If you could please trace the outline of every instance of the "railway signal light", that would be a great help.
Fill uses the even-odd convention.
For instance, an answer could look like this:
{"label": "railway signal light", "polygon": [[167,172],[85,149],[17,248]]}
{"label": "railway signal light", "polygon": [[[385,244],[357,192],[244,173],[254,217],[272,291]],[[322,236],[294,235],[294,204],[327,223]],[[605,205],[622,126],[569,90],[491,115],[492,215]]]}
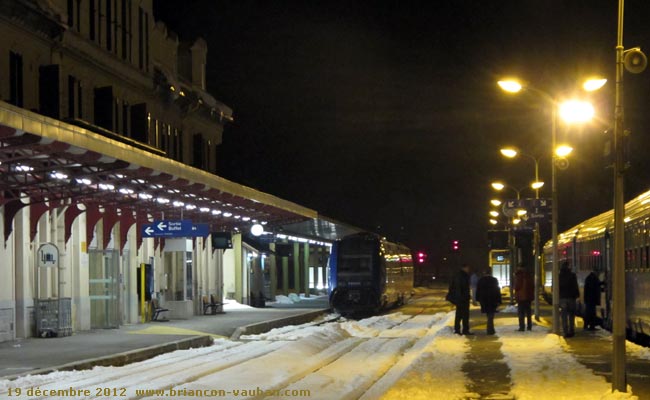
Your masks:
{"label": "railway signal light", "polygon": [[452,243],[451,250],[455,252],[461,251],[460,250],[460,244],[458,240],[453,240]]}
{"label": "railway signal light", "polygon": [[423,252],[418,252],[417,255],[417,259],[420,264],[424,263],[427,255]]}

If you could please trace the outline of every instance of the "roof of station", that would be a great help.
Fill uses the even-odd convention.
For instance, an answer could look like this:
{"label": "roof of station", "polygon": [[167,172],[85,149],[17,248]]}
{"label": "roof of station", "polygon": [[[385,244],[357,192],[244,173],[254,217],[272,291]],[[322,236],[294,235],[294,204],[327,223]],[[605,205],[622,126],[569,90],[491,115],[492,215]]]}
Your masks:
{"label": "roof of station", "polygon": [[[40,217],[48,209],[70,205],[81,204],[78,211],[72,211],[77,215],[87,207],[99,209],[100,213],[115,213],[119,216],[128,215],[135,222],[145,223],[154,219],[190,219],[194,222],[209,224],[212,231],[244,229],[256,222],[275,226],[317,219],[317,212],[294,203],[236,183],[207,172],[106,137],[86,129],[0,102],[0,205],[5,205],[5,241],[11,230],[11,223],[15,214],[20,208],[28,206]],[[31,232],[35,235],[35,224]]]}
{"label": "roof of station", "polygon": [[319,216],[318,218],[285,224],[277,229],[278,233],[283,233],[288,235],[292,235],[309,238],[316,238],[330,241],[334,241],[348,235],[358,233],[364,231],[363,229],[339,222],[327,217]]}

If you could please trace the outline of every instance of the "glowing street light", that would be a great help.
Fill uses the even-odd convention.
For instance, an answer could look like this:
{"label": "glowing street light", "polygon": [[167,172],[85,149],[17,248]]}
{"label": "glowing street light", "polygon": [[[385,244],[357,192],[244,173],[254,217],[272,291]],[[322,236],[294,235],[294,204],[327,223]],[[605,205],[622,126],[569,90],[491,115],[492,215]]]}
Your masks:
{"label": "glowing street light", "polygon": [[489,220],[490,224],[495,225],[499,222],[495,219],[491,219]]}
{"label": "glowing street light", "polygon": [[497,217],[499,216],[499,212],[493,210],[488,213],[493,217]]}
{"label": "glowing street light", "polygon": [[594,106],[589,102],[578,100],[571,100],[559,104],[559,113],[561,118],[568,123],[583,123],[591,120],[595,114]]}
{"label": "glowing street light", "polygon": [[544,182],[540,181],[536,181],[531,184],[531,187],[536,190],[538,190],[542,187],[544,186]]}
{"label": "glowing street light", "polygon": [[567,157],[573,150],[574,149],[570,146],[566,145],[559,145],[555,150],[555,154],[559,157]]}
{"label": "glowing street light", "polygon": [[505,186],[503,183],[500,182],[495,182],[491,183],[492,188],[498,191],[504,190]]}
{"label": "glowing street light", "polygon": [[492,199],[491,201],[490,199],[490,203],[494,206],[497,207],[501,205],[503,203],[500,200],[496,199]]}
{"label": "glowing street light", "polygon": [[583,88],[584,90],[589,92],[591,91],[595,91],[601,88],[606,84],[607,80],[608,79],[602,78],[593,78],[588,80],[583,83]]}
{"label": "glowing street light", "polygon": [[522,84],[515,80],[502,80],[497,82],[501,89],[507,92],[514,93],[521,91],[523,87]]}
{"label": "glowing street light", "polygon": [[502,155],[508,158],[513,158],[517,156],[518,155],[518,151],[516,149],[512,148],[501,148],[500,151]]}

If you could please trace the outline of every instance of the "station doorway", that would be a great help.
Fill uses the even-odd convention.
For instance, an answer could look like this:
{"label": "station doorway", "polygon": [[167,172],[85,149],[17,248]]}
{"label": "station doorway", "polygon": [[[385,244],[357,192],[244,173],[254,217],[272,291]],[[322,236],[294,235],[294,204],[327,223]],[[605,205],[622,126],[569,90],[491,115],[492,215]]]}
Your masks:
{"label": "station doorway", "polygon": [[120,305],[119,282],[119,252],[116,250],[94,250],[88,249],[89,261],[89,281],[90,317],[91,329],[99,329],[118,328],[120,324]]}

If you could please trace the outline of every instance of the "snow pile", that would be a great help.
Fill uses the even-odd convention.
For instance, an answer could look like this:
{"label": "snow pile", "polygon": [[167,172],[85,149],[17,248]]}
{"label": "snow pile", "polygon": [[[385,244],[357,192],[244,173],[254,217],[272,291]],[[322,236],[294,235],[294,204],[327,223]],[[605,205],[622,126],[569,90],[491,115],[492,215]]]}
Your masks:
{"label": "snow pile", "polygon": [[310,335],[318,331],[322,328],[317,326],[326,323],[330,323],[338,319],[341,315],[334,313],[330,313],[313,321],[299,325],[289,325],[276,328],[264,333],[252,335],[243,335],[239,337],[239,339],[246,340],[266,340],[275,341],[279,340],[294,341]]}
{"label": "snow pile", "polygon": [[427,332],[434,324],[438,323],[441,319],[447,315],[446,313],[439,313],[434,315],[417,315],[390,329],[381,331],[378,336],[383,337],[397,338],[398,337],[410,337],[419,338],[425,336]]}
{"label": "snow pile", "polygon": [[[451,327],[445,326],[435,338],[427,343],[422,352],[402,376],[380,399],[385,400],[391,400],[402,399],[406,400],[453,399],[465,399],[467,390],[467,379],[462,370],[468,348],[467,339],[453,334]],[[373,399],[369,395],[363,399]]]}
{"label": "snow pile", "polygon": [[224,305],[223,304],[223,309],[227,311],[230,310],[236,310],[253,309],[253,307],[246,305],[240,303],[235,300],[228,299],[224,299],[223,301]]}
{"label": "snow pile", "polygon": [[282,295],[276,295],[275,299],[275,303],[278,304],[294,304],[294,301],[289,297]]}
{"label": "snow pile", "polygon": [[[155,369],[158,376],[163,376],[168,382],[170,378],[164,375],[171,373],[196,365],[200,360],[213,358],[215,354],[221,354],[230,350],[236,353],[241,353],[240,347],[241,343],[224,340],[217,340],[213,346],[176,351],[160,355],[150,359],[120,367],[95,367],[91,370],[55,372],[45,375],[24,376],[12,381],[0,381],[0,398],[8,397],[6,391],[10,388],[20,388],[25,389],[36,386],[42,390],[49,390],[66,389],[72,386],[78,389],[85,388],[92,389],[103,386],[108,382],[119,381],[124,388],[133,383],[151,383],[151,376],[140,372]],[[268,352],[267,346],[264,346],[264,351]]]}
{"label": "snow pile", "polygon": [[[650,348],[641,346],[629,341],[626,341],[626,354],[629,356],[647,360],[650,360]],[[597,330],[597,335],[604,340],[612,341],[612,337],[610,332],[603,329]]]}
{"label": "snow pile", "polygon": [[377,336],[383,332],[396,326],[413,317],[399,312],[386,315],[370,317],[359,321],[350,320],[340,324],[343,329],[347,331],[350,335],[358,337],[364,337],[368,338]]}
{"label": "snow pile", "polygon": [[517,313],[518,311],[517,305],[516,304],[514,305],[507,305],[504,309],[500,310],[499,311],[499,312],[504,313]]}
{"label": "snow pile", "polygon": [[[595,375],[592,371],[578,362],[575,357],[563,350],[563,338],[541,331],[534,331],[523,333],[515,332],[518,323],[515,317],[500,321],[500,325],[497,329],[499,340],[502,344],[501,351],[511,371],[511,377],[513,384],[511,392],[518,400],[554,400],[566,398],[569,393],[572,400],[615,399],[611,397],[602,397],[611,394],[611,387],[603,377]],[[627,397],[631,399],[636,397]]]}
{"label": "snow pile", "polygon": [[311,389],[311,394],[308,399],[319,399],[328,400],[332,399],[347,400],[357,399],[398,360],[402,352],[412,345],[412,340],[407,338],[389,339],[372,338],[364,341],[356,347],[331,363],[326,365],[311,374],[287,387],[288,390]]}
{"label": "snow pile", "polygon": [[[454,312],[450,313],[440,313],[429,317],[429,329],[424,337],[420,338],[413,347],[408,350],[393,367],[362,396],[359,400],[390,399],[420,399],[443,398],[447,399],[464,398],[466,383],[464,375],[460,370],[468,349],[466,337],[452,336],[449,324],[453,322]],[[441,392],[440,387],[446,388]]]}
{"label": "snow pile", "polygon": [[[273,390],[282,388],[300,379],[306,375],[322,368],[357,346],[362,339],[350,338],[347,333],[335,325],[325,326],[318,332],[290,344],[282,348],[259,357],[254,358],[213,374],[206,375],[192,382],[176,387],[180,390],[210,390],[215,388],[215,382],[225,383],[232,388],[248,388],[253,392],[258,386],[263,390]],[[313,391],[316,386],[302,386],[301,389],[309,389]],[[342,370],[341,374],[346,375],[348,371]],[[238,399],[247,398],[238,395]],[[251,342],[248,344],[255,344],[261,342]]]}
{"label": "snow pile", "polygon": [[323,298],[327,298],[327,295],[311,295],[307,298],[304,293],[300,293],[299,295],[295,293],[291,293],[287,296],[283,295],[275,295],[275,302],[267,302],[267,304],[293,304],[298,303],[302,301],[308,301],[319,300]]}

